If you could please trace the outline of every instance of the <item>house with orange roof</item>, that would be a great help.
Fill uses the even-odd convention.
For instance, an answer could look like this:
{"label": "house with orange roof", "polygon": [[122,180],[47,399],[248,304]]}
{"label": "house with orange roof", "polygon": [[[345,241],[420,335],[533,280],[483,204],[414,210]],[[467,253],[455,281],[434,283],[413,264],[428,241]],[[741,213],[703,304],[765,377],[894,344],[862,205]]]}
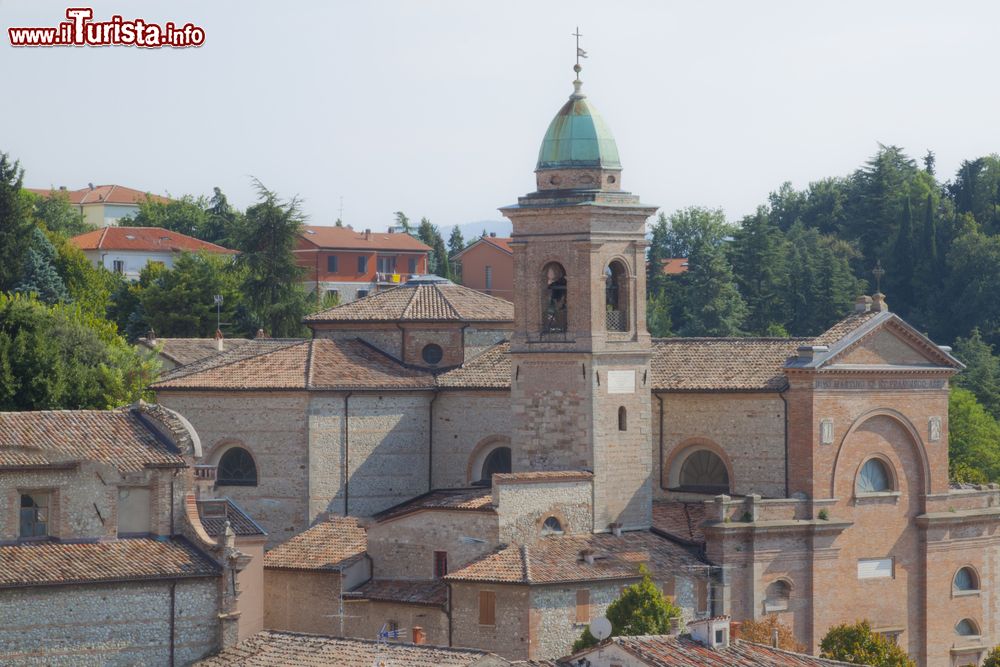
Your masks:
{"label": "house with orange roof", "polygon": [[307,291],[314,293],[318,299],[328,295],[337,295],[342,303],[347,303],[377,291],[402,284],[412,275],[422,275],[428,273],[428,259],[431,248],[409,234],[392,231],[374,233],[370,228],[360,232],[349,226],[305,226],[294,251],[298,264],[306,270],[304,281]]}
{"label": "house with orange roof", "polygon": [[490,234],[481,237],[453,256],[452,260],[459,264],[462,284],[477,290],[512,301],[513,297],[513,255],[510,244],[511,239]]}
{"label": "house with orange roof", "polygon": [[82,213],[85,221],[96,228],[116,225],[121,221],[137,214],[141,203],[148,200],[165,204],[171,202],[169,198],[118,185],[97,185],[89,184],[87,188],[69,191],[63,185],[57,189],[48,189],[28,188],[29,191],[39,196],[50,196],[54,193],[65,194],[68,198],[71,205]]}
{"label": "house with orange roof", "polygon": [[124,227],[110,226],[101,228],[72,237],[70,241],[80,249],[94,265],[122,275],[131,280],[136,280],[144,267],[150,263],[158,263],[170,269],[179,253],[204,251],[212,254],[235,255],[236,251],[173,231],[155,227]]}

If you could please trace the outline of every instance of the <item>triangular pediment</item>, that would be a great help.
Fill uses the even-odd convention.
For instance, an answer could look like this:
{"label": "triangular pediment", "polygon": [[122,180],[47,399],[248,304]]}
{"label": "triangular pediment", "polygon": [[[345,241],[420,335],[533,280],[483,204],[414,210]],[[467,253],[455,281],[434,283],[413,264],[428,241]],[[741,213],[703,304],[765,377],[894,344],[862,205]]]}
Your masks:
{"label": "triangular pediment", "polygon": [[896,315],[875,318],[829,346],[829,353],[823,356],[816,367],[880,367],[926,369],[930,368],[959,369],[963,366],[953,357]]}

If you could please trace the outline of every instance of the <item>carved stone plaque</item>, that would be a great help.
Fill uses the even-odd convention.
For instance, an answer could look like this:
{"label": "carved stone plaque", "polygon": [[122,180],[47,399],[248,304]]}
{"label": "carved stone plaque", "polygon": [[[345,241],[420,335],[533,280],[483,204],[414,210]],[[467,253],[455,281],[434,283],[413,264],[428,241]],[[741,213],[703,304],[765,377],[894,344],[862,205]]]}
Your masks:
{"label": "carved stone plaque", "polygon": [[608,394],[631,394],[635,393],[635,370],[609,370],[607,374]]}
{"label": "carved stone plaque", "polygon": [[832,419],[823,419],[820,424],[820,428],[821,444],[826,445],[833,444],[834,436],[834,425]]}
{"label": "carved stone plaque", "polygon": [[942,422],[941,417],[937,416],[929,417],[929,440],[932,442],[938,442],[941,438],[941,434]]}

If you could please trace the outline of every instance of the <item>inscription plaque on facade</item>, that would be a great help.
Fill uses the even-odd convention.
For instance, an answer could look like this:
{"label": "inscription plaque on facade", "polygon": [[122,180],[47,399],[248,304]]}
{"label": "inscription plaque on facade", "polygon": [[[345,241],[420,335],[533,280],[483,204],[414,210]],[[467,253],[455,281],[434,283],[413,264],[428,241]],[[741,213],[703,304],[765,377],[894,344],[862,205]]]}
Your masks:
{"label": "inscription plaque on facade", "polygon": [[818,379],[815,384],[816,389],[839,390],[858,390],[862,391],[879,390],[904,390],[943,389],[946,385],[946,381],[942,379]]}
{"label": "inscription plaque on facade", "polygon": [[833,443],[834,438],[833,419],[823,419],[820,424],[821,445],[829,445]]}
{"label": "inscription plaque on facade", "polygon": [[929,417],[929,440],[932,442],[938,442],[941,438],[941,430],[942,422],[941,417],[937,416]]}
{"label": "inscription plaque on facade", "polygon": [[607,372],[608,394],[630,394],[635,393],[635,370],[612,370]]}

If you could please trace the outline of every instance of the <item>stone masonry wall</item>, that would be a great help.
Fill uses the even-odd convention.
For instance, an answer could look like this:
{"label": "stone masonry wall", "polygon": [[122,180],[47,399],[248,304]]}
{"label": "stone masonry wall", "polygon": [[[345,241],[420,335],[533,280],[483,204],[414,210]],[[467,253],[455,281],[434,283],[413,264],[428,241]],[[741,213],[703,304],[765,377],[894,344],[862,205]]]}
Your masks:
{"label": "stone masonry wall", "polygon": [[[448,555],[448,570],[454,571],[475,559],[492,551],[498,544],[497,516],[492,513],[461,511],[424,511],[368,526],[368,552],[374,562],[375,574],[378,579],[432,579],[434,575],[434,551],[446,551]],[[461,537],[472,537],[486,542],[466,544]]]}
{"label": "stone masonry wall", "polygon": [[507,328],[499,328],[495,325],[487,325],[491,328],[478,328],[474,326],[469,326],[464,329],[465,360],[467,361],[473,358],[499,342],[509,339],[512,332],[512,326]]}
{"label": "stone masonry wall", "polygon": [[438,394],[433,406],[434,415],[433,488],[448,488],[465,487],[479,479],[482,463],[489,451],[496,446],[510,446],[511,414],[510,395],[508,391],[444,391]]}
{"label": "stone masonry wall", "polygon": [[264,568],[264,629],[334,635],[341,635],[339,617],[341,586],[341,576],[338,572],[284,570]]}
{"label": "stone masonry wall", "polygon": [[[528,586],[494,584],[490,583],[456,583],[451,584],[452,594],[452,617],[457,622],[453,622],[452,636],[453,646],[476,648],[496,653],[506,658],[523,660],[529,658],[530,633],[529,625],[530,591]],[[496,593],[495,625],[480,625],[479,593],[482,589]]]}
{"label": "stone masonry wall", "polygon": [[590,479],[581,481],[557,482],[497,483],[492,487],[499,517],[499,539],[502,544],[521,544],[533,542],[539,538],[542,524],[550,516],[556,516],[566,534],[589,534],[592,530],[593,516],[591,510],[592,486]]}
{"label": "stone masonry wall", "polygon": [[537,659],[554,659],[570,654],[573,642],[577,640],[587,626],[588,622],[576,622],[577,591],[582,589],[589,590],[590,608],[590,620],[605,616],[607,608],[619,595],[624,585],[622,582],[591,582],[561,586],[532,587],[531,592],[531,610],[530,617],[533,657]]}
{"label": "stone masonry wall", "polygon": [[206,462],[216,463],[227,448],[236,445],[245,447],[255,459],[258,476],[258,486],[220,486],[216,488],[217,495],[231,497],[267,531],[270,545],[282,542],[309,526],[307,499],[308,480],[307,413],[309,396],[304,392],[204,392],[159,391],[157,398],[166,407],[176,410],[190,421],[201,438]]}
{"label": "stone masonry wall", "polygon": [[378,601],[349,601],[345,606],[347,617],[345,623],[345,636],[373,640],[384,624],[395,623],[402,633],[400,642],[412,642],[414,626],[420,626],[425,632],[425,640],[428,645],[448,646],[448,615],[439,607],[427,605],[403,604]]}
{"label": "stone masonry wall", "polygon": [[[170,589],[168,581],[11,589],[0,591],[0,664],[7,665],[164,665],[169,663],[170,623]],[[218,650],[218,583],[216,578],[177,581],[175,608],[175,662],[179,665],[187,664]]]}
{"label": "stone masonry wall", "polygon": [[[662,497],[665,489],[671,486],[671,474],[690,449],[709,444],[722,451],[730,464],[732,492],[740,495],[755,493],[769,497],[784,497],[785,483],[784,404],[777,394],[739,393],[662,393],[664,414],[655,395],[652,400],[652,436],[655,495]],[[663,426],[663,452],[659,452],[661,422]]]}

